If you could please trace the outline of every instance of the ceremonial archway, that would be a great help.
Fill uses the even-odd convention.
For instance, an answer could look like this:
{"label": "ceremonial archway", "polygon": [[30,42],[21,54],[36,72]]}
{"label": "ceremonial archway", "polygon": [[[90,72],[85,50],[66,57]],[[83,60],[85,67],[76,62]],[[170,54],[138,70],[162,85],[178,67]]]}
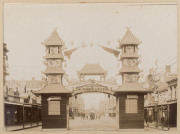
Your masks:
{"label": "ceremonial archway", "polygon": [[[62,79],[65,72],[62,67],[62,62],[64,61],[64,55],[66,56],[69,57],[76,48],[68,51],[65,51],[63,56],[63,49],[64,43],[55,30],[48,39],[43,42],[46,48],[46,53],[45,60],[46,69],[43,73],[48,77],[47,86],[42,89],[33,93],[37,95],[41,95],[42,99],[42,129],[69,129],[69,97],[84,93],[93,92],[97,92],[112,95],[116,97],[116,109],[117,117],[116,115],[117,123],[117,129],[130,129],[139,128],[144,129],[144,95],[151,91],[144,88],[138,83],[138,76],[141,71],[138,66],[139,62],[138,61],[139,56],[138,53],[138,46],[141,42],[135,37],[128,28],[118,47],[119,50],[120,48],[122,53],[120,59],[122,63],[122,67],[119,72],[120,75],[122,75],[122,85],[119,87],[114,87],[115,84],[108,85],[105,81],[106,72],[102,70],[102,68],[97,65],[89,65],[89,67],[81,70],[78,74],[81,81],[76,85],[72,86],[72,90],[68,90],[68,88],[63,86],[63,81]],[[89,81],[85,81],[84,76],[87,75],[100,75],[100,81],[95,81],[91,80]],[[112,53],[118,58],[120,52],[121,51],[105,47],[101,47],[105,50]]]}

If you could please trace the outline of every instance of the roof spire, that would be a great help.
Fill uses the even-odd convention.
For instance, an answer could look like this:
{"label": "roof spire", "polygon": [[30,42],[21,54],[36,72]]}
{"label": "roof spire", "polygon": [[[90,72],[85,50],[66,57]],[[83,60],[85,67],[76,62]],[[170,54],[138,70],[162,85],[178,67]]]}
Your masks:
{"label": "roof spire", "polygon": [[129,44],[137,45],[141,44],[141,40],[140,42],[139,39],[131,32],[130,27],[127,27],[127,30],[123,38],[119,41],[120,43],[120,45],[131,45]]}
{"label": "roof spire", "polygon": [[58,28],[56,27],[52,28],[54,29],[55,32],[56,30],[56,33]]}
{"label": "roof spire", "polygon": [[131,27],[126,26],[127,30],[130,31]]}
{"label": "roof spire", "polygon": [[45,38],[45,41],[41,44],[49,46],[48,45],[50,46],[52,45],[63,46],[64,44],[64,42],[60,37],[57,31],[57,28],[53,28],[54,30],[46,40]]}

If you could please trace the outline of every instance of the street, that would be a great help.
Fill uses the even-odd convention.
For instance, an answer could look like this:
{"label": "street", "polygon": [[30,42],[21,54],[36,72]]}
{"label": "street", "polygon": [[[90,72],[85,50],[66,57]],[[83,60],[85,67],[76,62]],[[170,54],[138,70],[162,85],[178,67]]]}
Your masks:
{"label": "street", "polygon": [[[76,119],[70,119],[69,122],[69,130],[63,130],[57,129],[53,130],[42,130],[41,126],[37,127],[30,128],[26,129],[24,129],[17,131],[13,131],[16,132],[49,132],[67,132],[84,131],[96,131],[100,132],[101,131],[120,132],[166,132],[168,131],[163,131],[160,129],[158,129],[150,127],[146,127],[143,129],[125,129],[117,130],[116,127],[116,119],[110,118],[106,118],[104,117],[100,119],[90,120],[85,119],[83,120],[79,117],[74,118]],[[176,132],[177,130],[177,128],[169,128],[171,129],[167,132]]]}
{"label": "street", "polygon": [[76,118],[72,120],[72,118],[69,122],[69,126],[70,130],[116,130],[116,119],[114,118],[107,118],[103,117],[100,119],[91,120],[85,119],[84,120],[79,117],[76,117]]}

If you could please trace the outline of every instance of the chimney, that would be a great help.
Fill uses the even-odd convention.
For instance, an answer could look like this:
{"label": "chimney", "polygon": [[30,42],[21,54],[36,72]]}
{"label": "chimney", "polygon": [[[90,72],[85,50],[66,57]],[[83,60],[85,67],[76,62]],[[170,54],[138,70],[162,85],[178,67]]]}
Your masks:
{"label": "chimney", "polygon": [[166,73],[171,73],[171,67],[172,66],[168,65],[166,67]]}

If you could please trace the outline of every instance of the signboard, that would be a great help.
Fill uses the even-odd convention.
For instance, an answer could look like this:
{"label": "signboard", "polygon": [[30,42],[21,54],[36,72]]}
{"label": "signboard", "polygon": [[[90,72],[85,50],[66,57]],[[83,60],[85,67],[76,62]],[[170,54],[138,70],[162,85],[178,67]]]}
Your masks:
{"label": "signboard", "polygon": [[48,115],[60,115],[60,101],[48,101]]}
{"label": "signboard", "polygon": [[48,103],[48,115],[60,115],[60,103],[61,97],[59,96],[52,96],[47,99]]}
{"label": "signboard", "polygon": [[111,94],[112,93],[112,89],[107,88],[109,87],[103,86],[95,83],[91,83],[93,84],[90,84],[83,86],[76,87],[74,91],[73,90],[74,94],[76,94],[86,92],[102,92],[105,93],[103,92]]}
{"label": "signboard", "polygon": [[126,110],[125,108],[127,114],[128,113],[137,113],[138,112],[137,107],[138,107],[137,100],[138,99],[126,99]]}
{"label": "signboard", "polygon": [[127,98],[125,102],[126,104],[126,110],[125,108],[126,112],[127,113],[138,113],[138,104],[137,99],[138,101],[138,96],[136,95],[127,95]]}

